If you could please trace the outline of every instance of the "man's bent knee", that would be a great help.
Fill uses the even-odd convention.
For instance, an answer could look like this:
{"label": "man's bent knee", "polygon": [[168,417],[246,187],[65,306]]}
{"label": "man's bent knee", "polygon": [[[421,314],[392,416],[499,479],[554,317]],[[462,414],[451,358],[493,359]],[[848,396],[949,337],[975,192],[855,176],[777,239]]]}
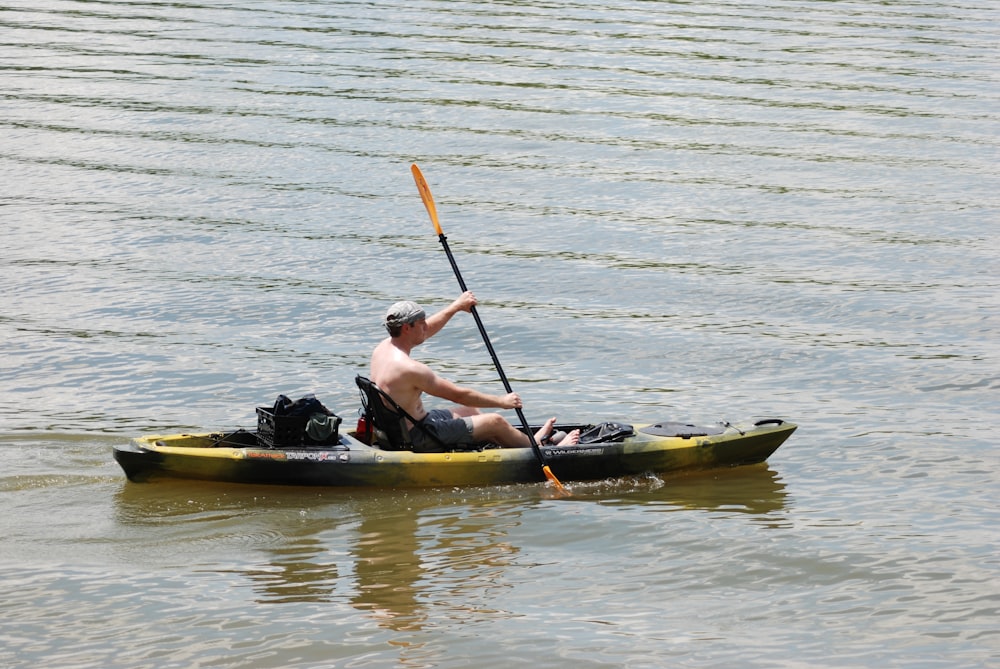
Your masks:
{"label": "man's bent knee", "polygon": [[486,413],[484,414],[479,414],[473,417],[474,436],[477,440],[482,439],[491,439],[496,437],[502,435],[509,424],[504,417],[499,414],[493,413]]}

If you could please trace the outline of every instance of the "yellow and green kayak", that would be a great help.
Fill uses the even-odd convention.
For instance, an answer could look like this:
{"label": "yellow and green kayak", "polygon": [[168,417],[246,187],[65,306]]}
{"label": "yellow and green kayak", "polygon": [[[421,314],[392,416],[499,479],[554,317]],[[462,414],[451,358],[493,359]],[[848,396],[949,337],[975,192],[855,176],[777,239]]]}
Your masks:
{"label": "yellow and green kayak", "polygon": [[[493,485],[545,481],[534,449],[486,447],[479,450],[429,453],[383,449],[360,441],[355,432],[338,433],[332,443],[273,447],[254,432],[239,430],[231,432],[142,436],[114,449],[114,456],[130,481],[145,481],[162,477],[260,484],[389,488]],[[733,424],[727,422],[706,425],[666,422],[635,426],[619,423],[556,426],[562,430],[582,429],[581,444],[570,446],[540,446],[544,461],[562,482],[596,480],[634,475],[736,466],[763,462],[797,429],[796,425],[776,417]]]}

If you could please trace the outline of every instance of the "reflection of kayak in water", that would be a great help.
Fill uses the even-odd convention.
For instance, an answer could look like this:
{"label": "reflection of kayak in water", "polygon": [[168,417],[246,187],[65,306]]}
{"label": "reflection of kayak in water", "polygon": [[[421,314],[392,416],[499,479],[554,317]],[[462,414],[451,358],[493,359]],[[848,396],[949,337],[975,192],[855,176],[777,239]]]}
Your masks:
{"label": "reflection of kayak in water", "polygon": [[[767,515],[784,508],[787,496],[786,487],[779,474],[766,463],[755,465],[707,470],[687,474],[620,479],[626,481],[637,480],[645,485],[636,486],[622,504],[650,504],[660,510],[698,510],[734,514]],[[585,496],[588,490],[583,484],[573,489],[575,497]],[[598,492],[602,491],[603,482],[585,484],[597,487]],[[782,523],[781,518],[769,518],[766,522]]]}
{"label": "reflection of kayak in water", "polygon": [[[254,432],[241,430],[229,433],[157,435],[137,438],[114,449],[114,456],[130,480],[137,481],[165,477],[262,484],[380,487],[456,486],[538,482],[545,480],[533,449],[487,447],[477,450],[430,453],[386,449],[360,441],[355,433],[338,433],[328,442],[273,447]],[[585,481],[648,473],[664,473],[759,463],[767,459],[796,429],[796,425],[776,418],[733,424],[694,425],[668,422],[637,426],[618,423],[556,426],[563,430],[581,429],[581,443],[570,446],[540,446],[545,462],[561,481]]]}

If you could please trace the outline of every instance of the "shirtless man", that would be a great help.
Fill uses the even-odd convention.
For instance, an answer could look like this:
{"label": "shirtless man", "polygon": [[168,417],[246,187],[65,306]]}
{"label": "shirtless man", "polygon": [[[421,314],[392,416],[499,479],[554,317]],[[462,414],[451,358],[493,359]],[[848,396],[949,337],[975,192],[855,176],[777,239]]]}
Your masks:
{"label": "shirtless man", "polygon": [[[398,302],[390,307],[385,317],[385,326],[390,335],[375,348],[371,357],[370,378],[409,414],[422,422],[445,444],[452,445],[492,442],[508,447],[530,447],[530,439],[498,413],[479,413],[479,408],[517,409],[522,407],[522,399],[514,392],[501,396],[487,394],[458,385],[439,376],[426,365],[411,358],[411,350],[435,334],[459,311],[469,312],[477,303],[475,296],[467,291],[448,306],[428,318],[420,305],[410,301]],[[429,412],[424,408],[422,397],[424,393],[450,401],[458,405],[452,409],[434,409]],[[410,427],[415,451],[431,446],[422,429]],[[537,442],[550,435],[556,419],[552,417],[535,435]],[[559,446],[579,443],[579,431],[575,430],[560,440]]]}

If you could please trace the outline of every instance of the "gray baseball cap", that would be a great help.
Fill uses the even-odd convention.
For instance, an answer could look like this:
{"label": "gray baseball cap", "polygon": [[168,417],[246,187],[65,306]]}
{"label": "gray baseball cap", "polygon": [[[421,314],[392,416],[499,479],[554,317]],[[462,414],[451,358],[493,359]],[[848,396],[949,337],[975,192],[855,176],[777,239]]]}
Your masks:
{"label": "gray baseball cap", "polygon": [[409,323],[411,324],[426,318],[425,311],[416,303],[412,301],[400,301],[392,305],[386,313],[385,320],[386,327],[399,326]]}

